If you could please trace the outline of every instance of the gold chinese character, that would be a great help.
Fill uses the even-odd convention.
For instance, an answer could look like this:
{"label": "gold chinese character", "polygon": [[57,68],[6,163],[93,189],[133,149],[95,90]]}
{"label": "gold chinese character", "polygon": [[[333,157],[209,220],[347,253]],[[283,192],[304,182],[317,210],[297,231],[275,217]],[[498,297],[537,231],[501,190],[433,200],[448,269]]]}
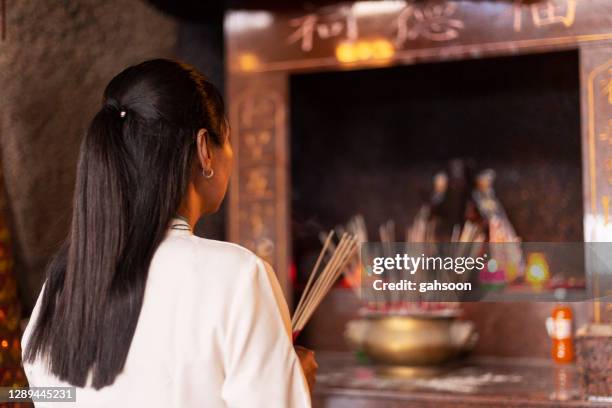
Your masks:
{"label": "gold chinese character", "polygon": [[274,253],[274,243],[269,231],[274,229],[274,207],[271,203],[256,202],[248,206],[240,217],[245,221],[248,227],[245,235],[242,241],[243,245],[252,250],[258,255],[269,262],[272,262],[272,258]]}
{"label": "gold chinese character", "polygon": [[260,96],[253,96],[241,103],[239,107],[240,123],[241,127],[272,127],[274,124],[274,117],[276,110],[276,106],[273,99]]}
{"label": "gold chinese character", "polygon": [[347,40],[354,40],[358,38],[357,22],[355,17],[351,11],[351,7],[343,7],[331,13],[319,15],[320,14],[310,14],[293,19],[289,21],[290,26],[297,28],[287,39],[288,44],[299,42],[302,50],[307,52],[312,51],[315,35],[322,39],[326,39],[339,36],[345,31]]}
{"label": "gold chinese character", "polygon": [[262,235],[264,230],[264,222],[262,217],[260,208],[256,208],[254,207],[251,215],[248,220],[249,225],[251,234],[254,237],[258,237]]}
{"label": "gold chinese character", "polygon": [[456,2],[436,1],[429,1],[422,5],[414,3],[407,5],[398,16],[396,22],[397,28],[396,43],[398,47],[402,47],[407,40],[414,40],[421,37],[434,41],[448,41],[457,38],[460,30],[464,28],[464,23],[460,20],[452,17],[457,8]]}
{"label": "gold chinese character", "polygon": [[247,222],[249,226],[250,230],[250,236],[256,239],[262,237],[265,233],[265,228],[266,224],[264,218],[268,217],[274,213],[271,207],[267,205],[263,205],[260,203],[253,203],[250,209],[250,213],[247,218]]}
{"label": "gold chinese character", "polygon": [[609,120],[608,120],[604,130],[599,133],[599,141],[603,143],[607,143],[612,146],[612,136],[611,138],[612,130],[612,119],[611,119]]}
{"label": "gold chinese character", "polygon": [[268,180],[265,168],[254,168],[249,170],[247,174],[246,189],[249,194],[251,198],[262,198],[270,195],[270,191],[268,189]]}
{"label": "gold chinese character", "polygon": [[241,240],[241,244],[245,247],[253,251],[257,255],[268,263],[273,264],[274,262],[273,258],[274,252],[274,243],[270,238],[266,237],[262,237],[258,239],[245,239]]}
{"label": "gold chinese character", "polygon": [[269,144],[272,138],[271,131],[265,130],[260,131],[248,132],[244,137],[245,143],[248,148],[247,154],[249,154],[251,159],[255,161],[262,159],[263,155],[263,151],[265,147]]}
{"label": "gold chinese character", "polygon": [[269,263],[273,263],[274,248],[275,246],[273,241],[270,238],[264,237],[255,242],[254,251],[258,256],[264,260]]}
{"label": "gold chinese character", "polygon": [[[542,27],[557,24],[562,24],[566,27],[571,27],[574,23],[576,14],[577,0],[546,0],[546,1],[535,3],[529,5],[532,20],[535,27]],[[523,0],[515,0],[514,7],[514,30],[518,32],[522,30],[522,10]]]}

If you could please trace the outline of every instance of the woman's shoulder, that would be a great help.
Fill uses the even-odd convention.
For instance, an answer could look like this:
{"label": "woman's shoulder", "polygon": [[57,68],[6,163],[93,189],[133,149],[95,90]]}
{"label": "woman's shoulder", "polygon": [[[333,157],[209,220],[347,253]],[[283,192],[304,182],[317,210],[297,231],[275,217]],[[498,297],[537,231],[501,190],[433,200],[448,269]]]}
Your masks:
{"label": "woman's shoulder", "polygon": [[194,278],[205,280],[213,275],[216,280],[228,280],[232,281],[244,274],[255,273],[266,264],[251,251],[237,244],[221,241],[202,238],[192,235],[184,235],[182,236],[168,237],[162,243],[154,259],[154,263],[172,264],[174,270],[181,269],[187,273],[191,272],[195,273]]}

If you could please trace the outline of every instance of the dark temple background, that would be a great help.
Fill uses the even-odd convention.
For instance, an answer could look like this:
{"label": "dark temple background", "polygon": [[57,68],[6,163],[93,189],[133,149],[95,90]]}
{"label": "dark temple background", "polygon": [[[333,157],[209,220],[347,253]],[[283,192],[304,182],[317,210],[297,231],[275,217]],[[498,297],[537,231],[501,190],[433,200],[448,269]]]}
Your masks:
{"label": "dark temple background", "polygon": [[316,233],[347,221],[351,215],[358,213],[365,215],[371,239],[378,239],[378,225],[389,219],[396,220],[398,239],[402,241],[404,229],[430,195],[433,175],[444,168],[448,159],[458,157],[472,159],[477,169],[492,168],[497,172],[495,189],[519,235],[525,241],[583,241],[582,184],[578,52],[567,52],[345,72],[297,75],[291,78],[291,161],[294,252],[298,262],[305,246],[318,248]]}

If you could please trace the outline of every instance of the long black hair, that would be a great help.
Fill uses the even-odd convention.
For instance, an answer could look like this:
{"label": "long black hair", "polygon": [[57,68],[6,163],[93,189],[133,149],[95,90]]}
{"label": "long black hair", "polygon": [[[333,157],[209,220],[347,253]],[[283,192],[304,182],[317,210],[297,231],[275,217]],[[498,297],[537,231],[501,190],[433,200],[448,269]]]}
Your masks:
{"label": "long black hair", "polygon": [[93,387],[97,389],[112,384],[124,366],[140,313],[150,262],[185,194],[196,155],[196,136],[199,129],[207,129],[211,142],[221,145],[226,142],[227,123],[221,95],[203,75],[189,65],[157,58],[128,68],[111,80],[104,93],[103,106],[95,116],[81,144],[78,165],[71,227],[66,240],[50,263],[38,317],[25,351],[26,362],[44,356],[52,373],[68,383],[84,387],[91,372]]}

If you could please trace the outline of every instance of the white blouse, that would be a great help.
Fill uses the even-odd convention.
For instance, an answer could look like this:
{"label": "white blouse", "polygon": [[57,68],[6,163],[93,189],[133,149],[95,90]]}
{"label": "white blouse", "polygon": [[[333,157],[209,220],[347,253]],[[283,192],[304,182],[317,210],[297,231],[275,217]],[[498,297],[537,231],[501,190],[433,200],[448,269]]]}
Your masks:
{"label": "white blouse", "polygon": [[[282,408],[311,407],[310,396],[300,363],[292,345],[289,312],[277,280],[270,266],[245,248],[229,243],[204,239],[195,236],[188,230],[170,229],[153,257],[148,276],[142,308],[123,372],[117,376],[113,384],[98,390],[88,387],[76,388],[76,403],[37,403],[35,407],[162,407],[167,408],[216,407]],[[33,364],[25,364],[25,370],[30,386],[69,386],[48,372],[45,363],[39,359]],[[31,322],[26,329],[22,342],[25,349],[32,326]],[[40,297],[29,322],[36,321]],[[188,226],[184,221],[174,220],[173,224]]]}

